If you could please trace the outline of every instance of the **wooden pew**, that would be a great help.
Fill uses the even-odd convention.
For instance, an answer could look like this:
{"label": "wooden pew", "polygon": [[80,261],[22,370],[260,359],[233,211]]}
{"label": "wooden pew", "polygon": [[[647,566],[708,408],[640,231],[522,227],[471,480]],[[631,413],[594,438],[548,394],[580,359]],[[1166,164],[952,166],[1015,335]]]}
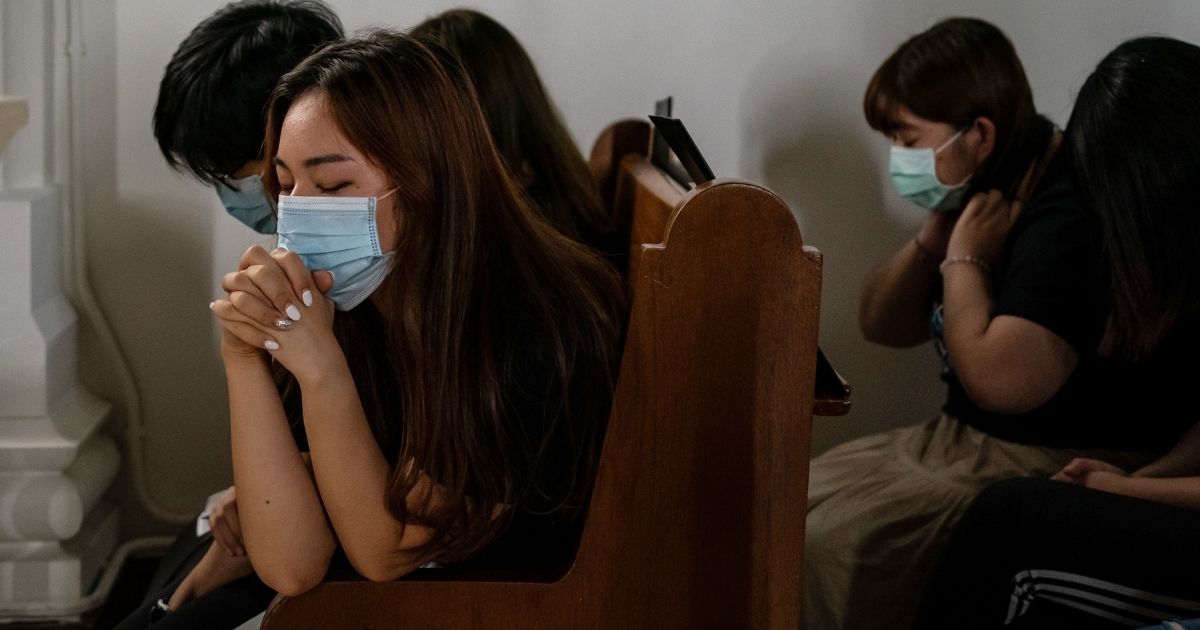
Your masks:
{"label": "wooden pew", "polygon": [[[619,191],[617,178],[622,160],[630,157],[647,158],[652,154],[653,127],[645,121],[631,119],[619,121],[605,130],[594,144],[589,162],[593,177],[597,183],[604,202],[613,212],[614,223],[620,233],[630,234],[631,256],[636,257],[638,243],[654,242],[661,239],[671,208],[658,207],[656,211],[648,212],[646,207],[636,218],[640,223],[635,223],[631,211],[638,201],[617,197],[622,194],[629,195],[629,191]],[[819,416],[843,416],[850,412],[852,400],[850,385],[834,368],[822,351],[818,348],[813,414]],[[670,177],[666,177],[669,183],[674,184]],[[630,265],[635,264],[631,257]]]}
{"label": "wooden pew", "polygon": [[[800,625],[802,559],[815,376],[822,259],[816,250],[805,247],[792,213],[775,194],[751,182],[718,179],[687,192],[637,153],[621,153],[601,188],[630,226],[631,315],[613,409],[579,548],[564,572],[551,576],[513,571],[488,575],[448,569],[423,571],[396,582],[372,583],[354,577],[330,579],[301,597],[276,599],[263,622],[266,630],[320,628],[486,628],[647,629],[744,628],[794,630]],[[596,148],[612,142],[618,125],[602,136]]]}

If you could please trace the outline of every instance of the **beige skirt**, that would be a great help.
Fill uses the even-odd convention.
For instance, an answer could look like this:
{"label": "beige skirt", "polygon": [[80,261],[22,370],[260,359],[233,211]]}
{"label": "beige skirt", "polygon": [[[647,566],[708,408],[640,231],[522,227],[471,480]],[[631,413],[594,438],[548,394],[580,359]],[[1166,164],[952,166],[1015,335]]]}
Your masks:
{"label": "beige skirt", "polygon": [[953,527],[979,490],[991,482],[1017,476],[1050,476],[1075,456],[1095,457],[1132,469],[1151,461],[1151,455],[1106,451],[1082,451],[1037,447],[999,440],[946,415],[926,423],[861,438],[838,446],[811,462],[805,555],[805,626],[807,630],[904,629],[910,627],[924,587]]}

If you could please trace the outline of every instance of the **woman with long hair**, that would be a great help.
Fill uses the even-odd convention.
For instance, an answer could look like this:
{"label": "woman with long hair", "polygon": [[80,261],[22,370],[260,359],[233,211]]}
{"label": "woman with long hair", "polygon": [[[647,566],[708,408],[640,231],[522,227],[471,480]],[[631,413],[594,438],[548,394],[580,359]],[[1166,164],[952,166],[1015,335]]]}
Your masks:
{"label": "woman with long hair", "polygon": [[1108,315],[1108,297],[1095,221],[1086,215],[1071,179],[1071,156],[1060,148],[1062,135],[1036,110],[1027,77],[1011,43],[997,27],[977,19],[953,17],[904,42],[871,79],[863,102],[868,123],[891,140],[890,175],[899,194],[930,212],[919,233],[866,277],[860,309],[860,322],[867,339],[895,347],[908,347],[933,339],[948,392],[941,413],[924,423],[869,436],[836,447],[812,461],[806,537],[806,613],[809,628],[895,628],[911,624],[923,587],[950,532],[975,494],[990,482],[1021,475],[1051,475],[1077,455],[1105,457],[1125,465],[1141,465],[1168,448],[1187,427],[1167,416],[1139,426],[1127,413],[1142,401],[1101,377],[1107,366],[1098,354]]}
{"label": "woman with long hair", "polygon": [[[923,629],[960,628],[1131,628],[1162,621],[1200,617],[1200,584],[1195,577],[1200,549],[1200,425],[1194,425],[1167,455],[1136,470],[1093,458],[1079,458],[1066,465],[1053,479],[1024,478],[995,483],[982,492],[966,513],[927,592],[916,627]],[[1103,377],[1108,386],[1140,404],[1121,410],[1139,432],[1152,437],[1165,423],[1178,428],[1195,422],[1195,415],[1184,412],[1194,406],[1195,359],[1200,353],[1200,208],[1195,191],[1200,169],[1200,47],[1162,36],[1128,40],[1105,57],[1081,88],[1065,135],[1078,185],[1088,211],[1098,225],[1110,289],[1111,316],[1102,353],[1107,356]],[[1173,621],[1164,627],[1184,628]]]}
{"label": "woman with long hair", "polygon": [[221,350],[229,387],[234,476],[244,556],[227,554],[214,545],[182,583],[168,590],[161,607],[174,624],[206,625],[206,599],[222,589],[241,588],[263,609],[273,592],[295,596],[321,581],[336,553],[368,580],[392,580],[428,563],[552,567],[569,559],[593,478],[617,369],[624,308],[619,280],[608,263],[540,219],[503,166],[467,75],[455,57],[437,44],[381,31],[362,38],[328,45],[281,79],[269,103],[264,186],[278,201],[279,250],[250,249],[224,283],[228,296],[211,304],[222,330]]}
{"label": "woman with long hair", "polygon": [[455,54],[471,78],[498,151],[513,175],[545,218],[566,235],[587,244],[612,258],[627,253],[627,245],[619,235],[603,203],[588,167],[562,120],[529,55],[515,36],[496,20],[480,12],[468,9],[452,9],[424,21],[409,32],[415,37],[435,41]]}

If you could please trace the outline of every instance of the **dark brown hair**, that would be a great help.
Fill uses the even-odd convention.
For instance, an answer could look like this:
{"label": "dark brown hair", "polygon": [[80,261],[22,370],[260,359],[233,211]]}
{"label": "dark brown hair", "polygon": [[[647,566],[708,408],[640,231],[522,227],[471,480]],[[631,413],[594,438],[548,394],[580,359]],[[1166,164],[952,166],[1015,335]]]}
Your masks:
{"label": "dark brown hair", "polygon": [[1114,347],[1121,355],[1135,360],[1149,355],[1180,321],[1200,314],[1200,207],[1195,190],[1200,171],[1200,47],[1167,37],[1145,37],[1124,42],[1102,60],[1080,89],[1063,141],[1070,149],[1079,192],[1090,213],[1097,218],[1112,286]]}
{"label": "dark brown hair", "polygon": [[900,108],[906,108],[918,117],[961,129],[970,126],[978,117],[987,117],[995,126],[996,143],[993,152],[972,179],[970,193],[998,188],[1009,198],[1014,197],[1026,172],[1045,152],[1053,136],[1053,125],[1037,112],[1027,78],[1013,45],[999,29],[990,23],[975,18],[948,18],[904,42],[883,62],[869,82],[864,98],[864,112],[870,127],[890,136],[898,127]]}
{"label": "dark brown hair", "polygon": [[588,167],[562,121],[528,54],[513,34],[491,17],[473,10],[454,9],[428,19],[411,30],[412,36],[440,43],[456,55],[471,78],[497,148],[516,179],[522,183],[538,210],[563,233],[607,253],[621,254],[622,239],[616,238],[609,213],[605,210]]}
{"label": "dark brown hair", "polygon": [[[536,513],[573,513],[582,508],[591,485],[617,367],[624,306],[618,277],[597,254],[560,234],[532,210],[502,165],[475,97],[472,83],[453,55],[438,45],[382,31],[322,48],[282,79],[269,102],[266,155],[273,159],[287,110],[301,95],[315,91],[323,96],[327,110],[345,137],[397,186],[398,238],[393,270],[368,302],[335,318],[335,331],[349,360],[368,421],[395,472],[385,501],[398,521],[430,526],[436,534],[426,551],[442,562],[458,562],[488,544],[506,523],[491,516],[490,507],[501,504]],[[446,501],[442,508],[409,496],[423,473],[440,485]],[[263,179],[270,196],[278,195],[279,182],[269,169]]]}

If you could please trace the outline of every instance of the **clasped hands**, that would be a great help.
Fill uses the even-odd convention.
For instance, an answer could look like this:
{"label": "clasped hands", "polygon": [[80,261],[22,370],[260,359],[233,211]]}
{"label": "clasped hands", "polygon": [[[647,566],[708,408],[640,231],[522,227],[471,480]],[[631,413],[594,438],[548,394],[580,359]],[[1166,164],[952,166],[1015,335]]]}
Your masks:
{"label": "clasped hands", "polygon": [[302,383],[320,375],[333,357],[340,357],[340,349],[332,331],[334,305],[325,295],[335,281],[330,271],[309,271],[297,254],[283,249],[267,250],[258,245],[248,248],[239,261],[238,270],[224,275],[222,287],[228,295],[211,303],[210,308],[216,316],[221,327],[221,354],[226,363],[242,361],[262,362],[270,354]]}

